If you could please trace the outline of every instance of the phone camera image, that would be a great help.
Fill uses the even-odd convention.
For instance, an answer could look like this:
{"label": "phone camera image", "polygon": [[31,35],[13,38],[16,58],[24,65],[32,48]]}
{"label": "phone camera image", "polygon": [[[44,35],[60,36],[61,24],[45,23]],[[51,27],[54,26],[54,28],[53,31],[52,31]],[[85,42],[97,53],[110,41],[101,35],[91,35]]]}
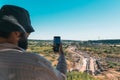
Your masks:
{"label": "phone camera image", "polygon": [[60,36],[54,36],[53,44],[53,48],[54,52],[59,52],[59,48],[61,43],[61,39]]}

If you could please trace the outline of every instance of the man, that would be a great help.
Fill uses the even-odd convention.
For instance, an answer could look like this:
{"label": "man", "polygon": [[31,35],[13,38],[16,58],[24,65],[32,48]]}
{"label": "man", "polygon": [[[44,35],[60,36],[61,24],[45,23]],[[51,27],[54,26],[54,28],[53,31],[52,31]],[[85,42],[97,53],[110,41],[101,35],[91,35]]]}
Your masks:
{"label": "man", "polygon": [[[23,8],[17,6],[9,5],[5,5],[1,8],[0,13],[1,11],[1,16],[7,15],[8,16],[12,15],[13,16],[16,18],[19,23],[23,26],[27,33],[27,35],[28,37],[31,32],[34,32],[34,30],[32,26],[31,27],[31,23],[28,11]],[[22,49],[27,49],[27,43],[28,45],[27,40],[22,40],[24,39],[20,40],[19,41],[18,46],[24,48]],[[21,12],[23,13],[25,14],[21,14]]]}
{"label": "man", "polygon": [[[35,30],[31,27],[33,26],[29,26],[27,25],[31,25],[28,12],[24,9],[20,7],[11,5],[6,5],[2,7],[0,11],[0,80],[65,80],[66,70],[66,63],[64,54],[62,48],[62,46],[60,47],[59,52],[60,56],[58,60],[59,60],[58,62],[57,69],[55,69],[51,66],[50,62],[46,60],[46,59],[41,56],[34,53],[29,53],[24,50],[24,49],[19,47],[18,45],[20,41],[20,40],[27,41],[28,34],[30,33],[29,30],[30,29],[32,33]],[[23,24],[21,20],[25,20],[23,22]],[[16,15],[18,16],[16,17],[15,15]],[[16,13],[14,14],[12,13]],[[25,25],[26,23],[26,27]]]}

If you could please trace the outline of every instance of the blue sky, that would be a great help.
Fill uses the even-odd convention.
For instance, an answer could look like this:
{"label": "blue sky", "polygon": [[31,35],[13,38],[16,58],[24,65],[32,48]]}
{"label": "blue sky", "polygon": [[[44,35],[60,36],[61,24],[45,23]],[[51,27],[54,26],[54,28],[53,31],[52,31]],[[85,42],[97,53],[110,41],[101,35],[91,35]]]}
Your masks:
{"label": "blue sky", "polygon": [[89,40],[108,39],[120,39],[120,0],[0,0],[0,7],[5,4],[11,4],[20,6],[28,10],[30,14],[32,24],[35,30],[35,32],[30,35],[29,39],[53,39],[53,36],[61,36],[62,39],[79,40]]}

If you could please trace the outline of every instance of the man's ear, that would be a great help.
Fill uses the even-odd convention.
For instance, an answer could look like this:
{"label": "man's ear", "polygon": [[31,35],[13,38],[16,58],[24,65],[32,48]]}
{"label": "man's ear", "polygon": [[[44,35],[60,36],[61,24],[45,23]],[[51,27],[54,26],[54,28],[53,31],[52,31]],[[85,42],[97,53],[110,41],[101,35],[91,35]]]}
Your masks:
{"label": "man's ear", "polygon": [[16,32],[12,32],[16,35],[16,38],[20,39],[21,33],[17,31]]}
{"label": "man's ear", "polygon": [[8,37],[8,42],[11,43],[16,44],[17,45],[19,40],[21,37],[20,38],[21,33],[17,31],[13,32],[11,32],[9,39]]}
{"label": "man's ear", "polygon": [[13,38],[17,41],[21,38],[20,37],[21,33],[17,31],[11,33]]}

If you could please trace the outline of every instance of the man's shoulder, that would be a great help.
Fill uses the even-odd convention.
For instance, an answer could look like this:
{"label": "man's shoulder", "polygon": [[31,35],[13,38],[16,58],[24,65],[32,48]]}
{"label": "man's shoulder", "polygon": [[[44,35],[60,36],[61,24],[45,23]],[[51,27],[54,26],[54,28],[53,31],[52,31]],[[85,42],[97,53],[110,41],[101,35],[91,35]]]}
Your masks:
{"label": "man's shoulder", "polygon": [[[61,80],[60,78],[62,78],[62,77],[61,73],[54,68],[52,66],[50,62],[51,61],[49,61],[39,54],[35,53],[26,52],[23,54],[27,54],[25,55],[29,56],[29,58],[37,59],[36,60],[38,65],[39,64],[42,68],[44,70],[46,70],[47,74],[46,72],[46,76],[48,74],[53,74],[50,76],[54,76],[53,75],[57,77]],[[45,72],[44,71],[44,73],[45,73]],[[56,78],[56,80],[57,80],[57,79]]]}
{"label": "man's shoulder", "polygon": [[[11,49],[3,49],[5,50],[0,50],[0,58],[2,61],[3,62],[4,61],[10,64],[11,65],[17,65],[17,68],[19,64],[24,65],[24,69],[26,66],[28,70],[28,66],[30,70],[31,68],[31,70],[35,68],[37,70],[41,69],[40,70],[40,72],[45,74],[49,76],[52,76],[52,78],[56,78],[55,80],[59,80],[57,78],[59,78],[61,80],[62,76],[60,72],[53,68],[50,62],[51,61],[49,61],[39,54],[38,53],[34,53],[23,51]],[[32,66],[34,67],[29,67]]]}
{"label": "man's shoulder", "polygon": [[47,66],[51,65],[50,61],[49,61],[45,58],[39,54],[37,53],[26,52],[22,53],[27,57],[32,59],[36,61],[37,63],[41,63],[42,65],[42,63],[47,65]]}
{"label": "man's shoulder", "polygon": [[[25,61],[31,61],[37,63],[35,64],[39,63],[43,63],[47,65],[51,65],[51,63],[46,59],[42,56],[36,53],[33,53],[20,50],[16,49],[4,49],[0,50],[0,55],[6,56],[4,57],[9,57],[9,59],[12,59],[17,58],[23,60],[21,61],[25,60],[23,61],[27,60]],[[2,57],[3,56],[1,56],[1,57]]]}
{"label": "man's shoulder", "polygon": [[[1,51],[0,54],[0,61],[4,62],[3,61],[6,63],[9,69],[12,68],[13,68],[13,66],[17,69],[28,70],[26,71],[30,72],[32,71],[34,75],[36,73],[41,75],[38,76],[38,75],[35,76],[41,78],[39,79],[50,80],[48,79],[53,80],[59,80],[59,78],[55,72],[54,73],[54,68],[52,67],[50,62],[42,56],[36,53],[33,53],[24,51],[22,52],[14,50],[10,50],[6,51]],[[5,66],[6,66],[6,65],[2,65]]]}

